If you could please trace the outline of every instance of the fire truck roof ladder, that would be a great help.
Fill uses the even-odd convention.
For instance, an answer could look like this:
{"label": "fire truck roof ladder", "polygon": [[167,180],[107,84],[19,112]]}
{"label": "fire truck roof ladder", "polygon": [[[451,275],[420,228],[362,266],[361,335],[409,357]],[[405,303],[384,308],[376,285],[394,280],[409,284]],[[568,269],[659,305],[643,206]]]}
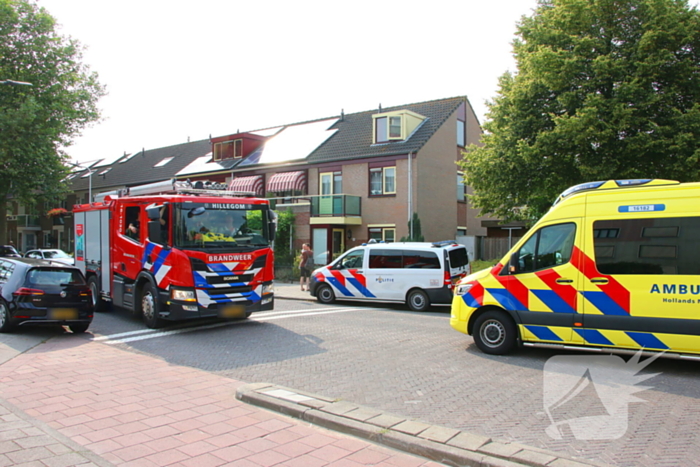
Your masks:
{"label": "fire truck roof ladder", "polygon": [[112,192],[104,193],[102,199],[107,195],[113,195],[117,194],[119,197],[130,196],[137,196],[161,194],[186,194],[216,196],[227,196],[250,197],[255,196],[256,193],[231,191],[226,190],[227,184],[208,181],[195,181],[170,179],[165,181],[125,188],[118,191],[118,193]]}

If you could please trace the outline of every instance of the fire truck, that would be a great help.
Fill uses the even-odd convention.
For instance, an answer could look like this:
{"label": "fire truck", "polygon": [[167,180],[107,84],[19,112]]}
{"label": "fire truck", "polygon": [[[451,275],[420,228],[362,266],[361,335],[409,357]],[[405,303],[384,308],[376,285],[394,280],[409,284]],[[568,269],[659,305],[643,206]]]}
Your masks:
{"label": "fire truck", "polygon": [[245,319],[253,312],[274,309],[273,275],[274,265],[272,245],[276,229],[276,215],[270,208],[268,199],[253,198],[251,194],[227,191],[224,184],[170,180],[98,195],[95,202],[74,206],[75,263],[85,274],[91,289],[96,312],[112,306],[128,309],[136,316],[141,316],[148,327],[159,328],[169,321],[211,317],[230,319]]}

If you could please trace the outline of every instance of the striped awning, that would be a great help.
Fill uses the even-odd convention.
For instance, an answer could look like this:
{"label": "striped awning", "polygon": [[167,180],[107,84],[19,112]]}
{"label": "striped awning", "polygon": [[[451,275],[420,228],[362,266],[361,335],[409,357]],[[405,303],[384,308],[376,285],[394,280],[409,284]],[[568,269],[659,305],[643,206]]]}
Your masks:
{"label": "striped awning", "polygon": [[299,191],[305,195],[307,182],[305,171],[296,171],[294,172],[287,172],[275,174],[268,178],[267,187],[267,191],[270,192],[278,193],[290,191]]}
{"label": "striped awning", "polygon": [[263,190],[264,186],[262,174],[251,176],[234,178],[230,183],[229,188],[230,191],[254,193],[257,196],[264,197],[264,192]]}

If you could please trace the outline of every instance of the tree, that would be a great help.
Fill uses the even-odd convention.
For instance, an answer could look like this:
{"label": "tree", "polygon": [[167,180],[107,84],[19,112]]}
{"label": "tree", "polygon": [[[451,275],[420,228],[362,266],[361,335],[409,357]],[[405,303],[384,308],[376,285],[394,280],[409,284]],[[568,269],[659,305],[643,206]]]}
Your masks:
{"label": "tree", "polygon": [[56,31],[56,20],[44,9],[27,0],[0,0],[0,81],[10,80],[31,83],[18,86],[0,85],[0,245],[6,241],[6,217],[8,196],[14,198],[23,204],[30,205],[40,196],[44,199],[54,198],[67,189],[63,181],[69,171],[64,162],[68,159],[64,151],[87,125],[99,120],[99,111],[96,106],[98,99],[106,93],[96,74],[81,62],[83,49],[76,40],[59,35]]}
{"label": "tree", "polygon": [[534,15],[521,19],[514,44],[518,73],[513,75],[507,73],[500,77],[498,94],[490,104],[481,147],[470,146],[461,161],[466,181],[475,191],[472,201],[476,207],[506,220],[539,218],[546,211],[558,194],[570,186],[589,181],[613,179],[664,178],[686,181],[700,180],[700,14],[683,0],[540,0]]}
{"label": "tree", "polygon": [[400,238],[400,242],[409,242],[413,241],[418,242],[424,242],[424,237],[422,234],[421,223],[417,213],[414,212],[412,218],[408,223],[409,236]]}

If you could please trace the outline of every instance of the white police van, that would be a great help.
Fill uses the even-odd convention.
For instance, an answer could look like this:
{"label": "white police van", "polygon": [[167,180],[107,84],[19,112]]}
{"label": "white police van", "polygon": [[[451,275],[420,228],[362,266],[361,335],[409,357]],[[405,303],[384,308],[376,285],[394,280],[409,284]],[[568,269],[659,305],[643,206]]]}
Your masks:
{"label": "white police van", "polygon": [[366,300],[376,302],[405,302],[413,311],[424,311],[432,305],[451,305],[453,293],[453,284],[462,277],[469,273],[469,260],[465,246],[452,241],[430,243],[424,242],[376,243],[365,244],[351,249],[328,265],[314,270],[311,276],[310,287],[311,294],[319,301],[328,305],[336,300]]}

